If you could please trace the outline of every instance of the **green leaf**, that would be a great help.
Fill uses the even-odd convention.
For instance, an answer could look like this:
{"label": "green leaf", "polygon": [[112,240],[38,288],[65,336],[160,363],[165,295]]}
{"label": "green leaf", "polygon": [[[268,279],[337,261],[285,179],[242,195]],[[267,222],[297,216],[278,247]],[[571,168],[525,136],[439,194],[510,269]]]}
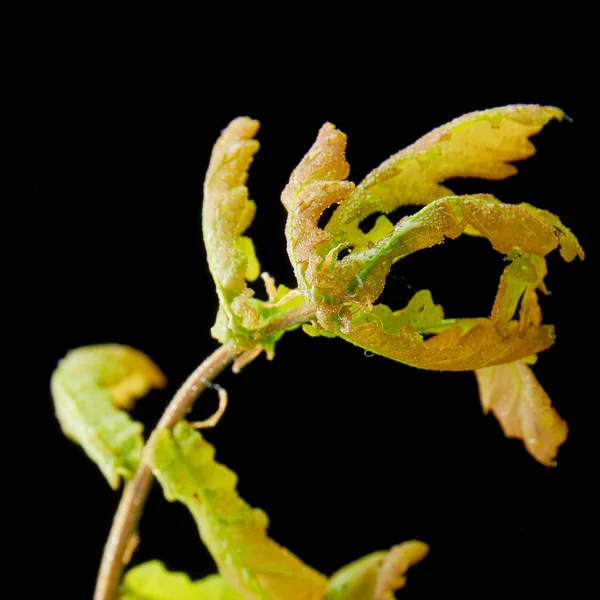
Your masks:
{"label": "green leaf", "polygon": [[250,599],[305,600],[320,600],[325,592],[326,580],[322,575],[305,565],[287,550],[266,536],[268,520],[263,510],[250,508],[236,493],[237,477],[234,472],[214,461],[214,448],[185,422],[180,422],[173,431],[161,431],[149,447],[149,460],[154,474],[162,486],[166,498],[171,501],[179,501],[186,505],[195,519],[201,538],[211,553],[222,575],[235,591]]}
{"label": "green leaf", "polygon": [[406,582],[405,574],[409,568],[422,560],[428,554],[428,545],[418,541],[409,541],[393,547],[388,551],[379,551],[366,556],[344,567],[335,573],[330,579],[324,600],[390,600],[394,598],[393,592],[403,587]]}
{"label": "green leaf", "polygon": [[82,446],[87,455],[97,464],[113,489],[119,488],[121,476],[127,479],[134,474],[139,464],[144,443],[142,435],[143,425],[135,421],[123,410],[132,408],[134,400],[144,395],[152,388],[160,388],[166,386],[166,379],[158,367],[144,354],[130,347],[114,344],[80,347],[68,353],[51,376],[51,388],[56,414],[65,435]]}
{"label": "green leaf", "polygon": [[161,561],[154,560],[135,567],[127,572],[122,583],[118,600],[243,600],[243,596],[233,591],[220,575],[211,575],[200,580],[192,582],[185,573],[175,572],[169,572]]}
{"label": "green leaf", "polygon": [[352,321],[352,325],[356,326],[375,321],[385,332],[392,334],[400,332],[408,325],[418,331],[429,332],[445,325],[443,309],[440,305],[434,304],[433,299],[429,290],[420,290],[414,294],[405,308],[393,312],[388,306],[381,304],[375,305],[372,311],[357,311]]}

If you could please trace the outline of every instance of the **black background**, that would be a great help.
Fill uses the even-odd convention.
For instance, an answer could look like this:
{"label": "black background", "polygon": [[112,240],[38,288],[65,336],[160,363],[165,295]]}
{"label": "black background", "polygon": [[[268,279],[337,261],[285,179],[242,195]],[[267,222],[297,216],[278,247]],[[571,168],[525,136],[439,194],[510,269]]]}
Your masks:
{"label": "black background", "polygon": [[[489,191],[508,203],[526,201],[556,213],[579,236],[589,258],[566,265],[555,252],[549,258],[551,296],[541,300],[546,322],[557,324],[557,343],[541,356],[534,372],[571,428],[555,468],[545,468],[528,455],[520,441],[505,439],[494,417],[482,415],[473,374],[418,371],[379,357],[369,357],[343,341],[309,338],[299,331],[285,335],[271,364],[262,357],[237,376],[227,372],[217,380],[229,391],[230,405],[220,425],[206,436],[217,448],[217,458],[239,473],[242,497],[271,515],[270,535],[325,574],[363,555],[413,537],[431,544],[430,556],[411,572],[403,598],[434,598],[454,589],[466,598],[511,593],[555,597],[576,591],[588,573],[583,545],[593,538],[592,485],[597,469],[587,466],[592,443],[586,427],[593,390],[582,345],[589,318],[595,234],[590,213],[581,209],[585,176],[582,148],[591,122],[582,105],[584,92],[570,56],[557,52],[554,68],[542,71],[532,64],[557,46],[532,47],[530,62],[520,68],[506,59],[480,70],[437,54],[438,65],[423,59],[417,47],[403,48],[397,64],[386,50],[348,62],[336,43],[320,47],[317,59],[299,55],[282,63],[277,43],[257,55],[245,48],[242,61],[230,58],[226,43],[217,48],[189,44],[159,27],[151,36],[120,36],[110,31],[85,44],[86,30],[66,43],[58,38],[36,47],[35,74],[28,80],[28,170],[26,184],[35,218],[28,223],[37,254],[34,269],[36,310],[30,317],[37,338],[34,434],[44,450],[34,455],[44,497],[32,517],[43,555],[44,586],[64,597],[89,598],[117,497],[80,449],[63,437],[54,416],[47,382],[60,357],[76,346],[109,342],[127,343],[149,354],[167,374],[169,387],[142,400],[133,412],[150,429],[181,382],[216,346],[209,333],[217,306],[200,234],[201,186],[213,143],[230,119],[245,114],[261,120],[261,149],[251,169],[249,189],[259,208],[251,231],[263,269],[291,287],[295,283],[285,250],[285,212],[278,199],[290,173],[312,143],[322,123],[329,120],[347,134],[351,179],[356,181],[390,155],[437,126],[467,112],[516,102],[560,105],[574,122],[549,125],[535,140],[539,154],[520,165],[518,176],[501,182],[457,181],[449,186],[458,193]],[[398,308],[418,289],[428,287],[449,316],[488,315],[504,263],[486,241],[462,238],[410,257],[395,265],[383,300]],[[147,505],[134,564],[154,558],[199,578],[215,569],[184,507],[166,503],[156,487]],[[193,411],[193,418],[208,416],[216,407],[216,393],[206,393]],[[405,69],[412,52],[420,56],[409,73]]]}

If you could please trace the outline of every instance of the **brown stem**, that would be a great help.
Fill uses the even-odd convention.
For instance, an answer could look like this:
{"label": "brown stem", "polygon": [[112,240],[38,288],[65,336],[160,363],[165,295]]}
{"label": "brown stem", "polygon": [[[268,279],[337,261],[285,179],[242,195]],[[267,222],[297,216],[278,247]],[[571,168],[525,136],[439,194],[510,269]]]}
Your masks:
{"label": "brown stem", "polygon": [[[135,534],[152,481],[152,473],[147,463],[145,451],[140,465],[133,479],[127,483],[117,510],[104,551],[93,600],[116,600],[119,584],[125,563],[125,559],[131,536]],[[191,374],[172,399],[150,438],[162,430],[171,428],[184,416],[198,396],[203,392],[211,381],[235,358],[235,354],[229,346],[225,345],[218,349],[211,355]]]}

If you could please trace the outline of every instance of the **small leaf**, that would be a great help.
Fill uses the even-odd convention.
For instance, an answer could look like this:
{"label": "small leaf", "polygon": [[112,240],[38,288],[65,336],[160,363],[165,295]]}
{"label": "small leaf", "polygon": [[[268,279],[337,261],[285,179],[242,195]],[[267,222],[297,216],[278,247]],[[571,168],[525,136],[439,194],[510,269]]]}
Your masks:
{"label": "small leaf", "polygon": [[81,347],[68,353],[53,373],[51,381],[51,389],[57,417],[65,435],[82,446],[87,455],[97,464],[113,489],[119,488],[120,477],[130,478],[138,467],[144,443],[142,435],[143,426],[121,409],[130,409],[136,399],[144,395],[152,388],[160,388],[166,386],[166,379],[158,367],[144,354],[130,347],[114,344]]}
{"label": "small leaf", "polygon": [[327,232],[353,237],[355,243],[364,236],[358,227],[360,221],[375,212],[388,213],[401,206],[412,204],[425,204],[442,197],[454,195],[452,191],[439,183],[449,179],[470,177],[497,180],[516,174],[517,170],[511,163],[525,159],[534,154],[535,148],[528,138],[538,133],[546,123],[552,119],[562,120],[565,114],[557,107],[532,105],[513,105],[466,114],[432,131],[410,146],[392,156],[369,174],[334,212],[326,228]]}
{"label": "small leaf", "polygon": [[241,117],[232,121],[222,133],[214,147],[205,180],[202,219],[203,236],[210,270],[215,282],[220,304],[215,325],[211,331],[212,335],[222,343],[237,341],[241,350],[250,345],[251,334],[245,330],[252,328],[257,316],[244,302],[255,294],[246,284],[246,280],[253,281],[260,275],[260,266],[256,257],[252,240],[242,235],[250,225],[256,212],[256,204],[248,198],[247,185],[248,169],[260,145],[253,138],[259,127],[259,123],[246,117]]}
{"label": "small leaf", "polygon": [[185,422],[180,422],[172,432],[162,431],[150,446],[149,459],[153,472],[162,486],[166,498],[171,501],[178,500],[187,506],[196,521],[201,538],[211,553],[222,575],[237,592],[250,599],[305,600],[321,600],[327,582],[323,576],[305,565],[287,550],[266,536],[268,520],[264,512],[250,507],[236,493],[237,477],[231,470],[214,461],[214,448]]}
{"label": "small leaf", "polygon": [[417,331],[431,332],[437,328],[444,325],[444,314],[441,306],[434,304],[433,299],[429,290],[420,290],[414,294],[405,308],[393,312],[388,306],[381,304],[375,305],[371,311],[358,311],[352,321],[352,327],[371,322],[377,323],[385,332],[393,334],[402,331],[404,327],[409,326]]}
{"label": "small leaf", "polygon": [[175,572],[169,572],[161,561],[154,560],[135,567],[128,571],[125,576],[120,591],[119,600],[243,600],[243,596],[233,591],[220,575],[211,575],[200,580],[192,582],[185,573]]}
{"label": "small leaf", "polygon": [[420,562],[428,553],[429,549],[427,545],[418,541],[411,541],[392,547],[385,558],[377,576],[375,589],[374,600],[392,600],[394,596],[393,592],[400,589],[405,586],[406,582],[405,575],[409,568]]}
{"label": "small leaf", "polygon": [[[285,331],[265,335],[264,330],[269,327],[271,321],[304,303],[303,295],[286,289],[287,295],[263,301],[253,297],[255,291],[247,286],[246,281],[255,281],[261,273],[253,242],[250,238],[242,235],[250,225],[256,212],[256,205],[248,196],[246,184],[249,167],[260,145],[254,138],[260,123],[245,117],[241,117],[233,120],[223,132],[214,147],[205,181],[202,220],[204,238],[210,270],[216,285],[219,301],[219,307],[215,324],[210,333],[223,344],[229,343],[236,352],[247,357],[257,355],[256,347],[261,346],[266,352],[268,358],[272,358],[275,344]],[[276,287],[271,277],[269,286]]]}
{"label": "small leaf", "polygon": [[240,236],[237,241],[238,245],[244,253],[246,259],[245,278],[249,281],[255,281],[260,275],[260,265],[256,256],[254,244],[251,238],[244,236]]}
{"label": "small leaf", "polygon": [[253,139],[259,127],[259,123],[246,117],[240,117],[231,122],[221,135],[214,147],[205,181],[202,221],[204,238],[210,270],[220,293],[221,302],[227,305],[231,299],[246,290],[245,277],[248,263],[247,252],[247,242],[239,243],[240,237],[252,222],[256,208],[255,204],[248,199],[248,191],[245,185],[248,175],[248,169],[260,145]]}
{"label": "small leaf", "polygon": [[387,552],[383,551],[373,553],[358,560],[344,567],[338,571],[330,578],[325,600],[390,600],[394,598],[393,592],[403,587],[407,581],[405,575],[409,568],[422,560],[428,554],[428,545],[418,541],[409,541],[393,547]]}
{"label": "small leaf", "polygon": [[287,249],[300,289],[310,302],[317,291],[318,299],[326,296],[329,288],[336,290],[340,285],[328,271],[328,267],[337,259],[337,252],[343,247],[337,246],[330,247],[334,237],[319,228],[317,223],[319,218],[326,208],[345,199],[354,187],[352,183],[343,180],[349,174],[349,166],[345,159],[346,136],[330,123],[326,123],[320,130],[316,141],[292,174],[289,182],[283,192],[281,199],[288,212],[286,227]]}
{"label": "small leaf", "polygon": [[498,420],[506,436],[522,439],[528,452],[539,462],[551,467],[559,447],[566,439],[568,431],[567,425],[552,407],[550,398],[538,382],[530,368],[520,360],[510,364],[506,364],[475,370],[482,407],[486,414],[491,410]]}

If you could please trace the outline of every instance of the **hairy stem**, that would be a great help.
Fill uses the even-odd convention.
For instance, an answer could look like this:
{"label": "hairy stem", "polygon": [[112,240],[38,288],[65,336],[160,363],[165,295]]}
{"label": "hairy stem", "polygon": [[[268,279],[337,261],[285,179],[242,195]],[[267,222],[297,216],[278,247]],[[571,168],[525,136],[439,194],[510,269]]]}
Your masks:
{"label": "hairy stem", "polygon": [[[116,600],[120,579],[126,562],[125,558],[131,537],[135,534],[152,482],[152,472],[147,463],[144,452],[140,465],[133,479],[127,483],[120,502],[105,546],[93,600]],[[186,413],[200,394],[205,390],[209,383],[233,361],[235,354],[228,345],[224,345],[207,358],[187,379],[170,402],[151,437],[165,429],[171,429]]]}

